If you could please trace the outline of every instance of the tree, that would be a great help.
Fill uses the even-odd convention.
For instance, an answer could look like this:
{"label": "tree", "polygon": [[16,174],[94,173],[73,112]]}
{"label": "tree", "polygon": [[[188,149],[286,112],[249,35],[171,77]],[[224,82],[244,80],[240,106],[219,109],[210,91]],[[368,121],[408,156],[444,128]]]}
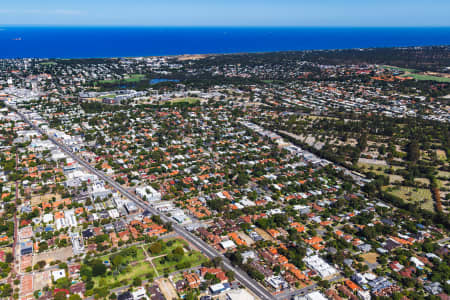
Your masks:
{"label": "tree", "polygon": [[133,280],[133,286],[140,286],[142,285],[142,281],[139,277],[135,277]]}
{"label": "tree", "polygon": [[149,248],[149,250],[153,255],[161,253],[162,249],[162,246],[160,242],[158,241],[153,243],[152,243]]}
{"label": "tree", "polygon": [[215,267],[219,267],[220,266],[222,262],[222,258],[218,256],[217,256],[212,259],[212,263],[213,263]]}
{"label": "tree", "polygon": [[106,272],[106,266],[99,260],[95,260],[92,267],[92,275],[95,276],[101,276],[105,274]]}
{"label": "tree", "polygon": [[412,162],[416,162],[420,157],[420,149],[417,141],[414,140],[409,143],[407,147],[407,159]]}
{"label": "tree", "polygon": [[119,254],[118,254],[114,256],[112,260],[113,265],[117,268],[123,263],[123,256],[122,256]]}
{"label": "tree", "polygon": [[67,300],[66,293],[67,292],[61,291],[57,292],[54,296],[54,300]]}
{"label": "tree", "polygon": [[14,258],[11,252],[7,252],[5,257],[5,261],[6,263],[10,263],[12,262]]}
{"label": "tree", "polygon": [[235,273],[232,271],[228,271],[227,270],[226,275],[230,282],[233,281],[234,281],[235,277]]}
{"label": "tree", "polygon": [[92,269],[88,266],[83,264],[80,269],[80,274],[82,277],[86,277],[88,278],[92,277]]}
{"label": "tree", "polygon": [[69,300],[81,300],[82,298],[77,294],[72,294],[74,295],[70,295]]}
{"label": "tree", "polygon": [[175,248],[172,253],[177,256],[182,256],[184,255],[184,251],[182,247],[180,246],[179,246]]}

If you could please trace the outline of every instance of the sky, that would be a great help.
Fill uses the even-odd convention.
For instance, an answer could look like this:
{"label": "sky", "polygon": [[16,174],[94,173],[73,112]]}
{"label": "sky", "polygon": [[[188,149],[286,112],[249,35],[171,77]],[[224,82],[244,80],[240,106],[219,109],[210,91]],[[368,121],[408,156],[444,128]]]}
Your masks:
{"label": "sky", "polygon": [[66,25],[87,26],[91,25],[126,26],[322,26],[397,27],[450,26],[450,0],[444,0],[38,0],[16,0],[10,1],[2,0],[0,7],[0,25]]}

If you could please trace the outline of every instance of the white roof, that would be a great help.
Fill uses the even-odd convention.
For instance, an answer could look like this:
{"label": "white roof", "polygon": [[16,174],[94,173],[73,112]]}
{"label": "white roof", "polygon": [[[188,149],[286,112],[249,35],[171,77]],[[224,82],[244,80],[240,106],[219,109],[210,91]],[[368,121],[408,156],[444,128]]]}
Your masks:
{"label": "white roof", "polygon": [[56,281],[61,278],[64,278],[65,276],[65,270],[61,269],[57,269],[59,270],[52,271],[52,275],[55,281]]}
{"label": "white roof", "polygon": [[238,289],[236,290],[232,290],[226,293],[228,299],[231,300],[254,300],[254,298],[247,290],[243,289]]}
{"label": "white roof", "polygon": [[236,245],[233,241],[229,240],[225,241],[224,241],[220,243],[223,248],[225,249],[232,248],[236,247]]}
{"label": "white roof", "polygon": [[323,296],[320,292],[316,291],[314,291],[314,292],[307,294],[305,298],[309,300],[327,300],[327,298]]}

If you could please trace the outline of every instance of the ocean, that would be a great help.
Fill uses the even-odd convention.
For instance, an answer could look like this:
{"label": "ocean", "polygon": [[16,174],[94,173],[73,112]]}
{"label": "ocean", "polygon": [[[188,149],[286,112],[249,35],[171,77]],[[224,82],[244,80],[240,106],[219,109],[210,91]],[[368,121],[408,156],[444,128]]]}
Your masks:
{"label": "ocean", "polygon": [[0,58],[76,58],[111,57],[151,56],[168,55],[220,53],[261,52],[296,50],[335,49],[382,47],[393,47],[439,45],[450,45],[450,27],[428,28],[365,28],[279,27],[274,28],[250,27],[101,27],[26,27],[0,26]]}

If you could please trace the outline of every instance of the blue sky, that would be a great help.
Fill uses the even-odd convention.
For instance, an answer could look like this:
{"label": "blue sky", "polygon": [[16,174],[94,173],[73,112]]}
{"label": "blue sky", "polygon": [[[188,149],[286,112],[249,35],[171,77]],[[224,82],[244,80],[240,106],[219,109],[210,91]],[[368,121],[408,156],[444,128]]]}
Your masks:
{"label": "blue sky", "polygon": [[101,0],[17,0],[9,1],[3,0],[0,7],[0,25],[118,25],[173,26],[376,26],[450,26],[450,0],[285,0]]}

